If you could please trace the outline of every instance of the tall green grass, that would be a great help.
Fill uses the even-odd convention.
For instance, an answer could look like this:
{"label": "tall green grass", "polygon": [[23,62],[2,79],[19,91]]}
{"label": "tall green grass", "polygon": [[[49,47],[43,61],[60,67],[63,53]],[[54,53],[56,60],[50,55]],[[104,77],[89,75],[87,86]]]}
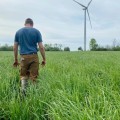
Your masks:
{"label": "tall green grass", "polygon": [[46,67],[43,68],[40,66],[39,76],[37,81],[39,82],[36,85],[30,84],[27,91],[27,95],[25,98],[21,98],[21,95],[19,91],[20,86],[19,77],[19,68],[12,68],[13,60],[14,60],[12,52],[0,52],[0,119],[5,120],[120,120],[120,52],[46,52],[47,62]]}

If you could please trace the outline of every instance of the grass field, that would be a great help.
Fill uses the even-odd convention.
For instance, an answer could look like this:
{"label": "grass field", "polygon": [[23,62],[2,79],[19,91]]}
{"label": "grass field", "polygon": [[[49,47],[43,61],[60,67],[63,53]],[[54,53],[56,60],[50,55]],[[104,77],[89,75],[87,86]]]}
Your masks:
{"label": "grass field", "polygon": [[27,95],[25,99],[21,99],[19,92],[19,69],[12,68],[13,60],[14,60],[12,52],[0,52],[0,120],[120,120],[120,52],[47,52],[46,54],[47,60],[47,64],[45,68],[40,68],[38,81],[37,85],[30,85],[27,91]]}

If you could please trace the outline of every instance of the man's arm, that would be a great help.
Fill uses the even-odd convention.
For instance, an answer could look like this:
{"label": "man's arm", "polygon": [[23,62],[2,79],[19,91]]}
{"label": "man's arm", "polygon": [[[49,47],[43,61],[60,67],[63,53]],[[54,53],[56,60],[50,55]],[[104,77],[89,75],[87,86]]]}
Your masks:
{"label": "man's arm", "polygon": [[16,67],[19,65],[18,60],[18,43],[16,42],[15,41],[13,49],[14,51],[14,62],[13,66]]}
{"label": "man's arm", "polygon": [[43,59],[42,64],[43,65],[47,64],[46,63],[45,50],[43,45],[42,42],[40,42],[38,43],[39,49]]}
{"label": "man's arm", "polygon": [[14,51],[14,59],[15,61],[19,59],[17,59],[18,57],[18,43],[15,42],[14,45],[13,49]]}

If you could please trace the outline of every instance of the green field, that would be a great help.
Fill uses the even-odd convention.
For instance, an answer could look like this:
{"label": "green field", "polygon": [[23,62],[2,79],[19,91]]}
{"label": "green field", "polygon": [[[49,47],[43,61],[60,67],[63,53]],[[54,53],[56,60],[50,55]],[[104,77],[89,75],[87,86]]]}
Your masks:
{"label": "green field", "polygon": [[19,68],[12,68],[13,60],[14,60],[12,52],[0,52],[0,120],[120,120],[120,52],[46,52],[47,62],[46,67],[40,68],[38,81],[37,85],[32,85],[31,82],[27,91],[27,95],[25,99],[21,99],[19,91],[20,86],[19,81]]}

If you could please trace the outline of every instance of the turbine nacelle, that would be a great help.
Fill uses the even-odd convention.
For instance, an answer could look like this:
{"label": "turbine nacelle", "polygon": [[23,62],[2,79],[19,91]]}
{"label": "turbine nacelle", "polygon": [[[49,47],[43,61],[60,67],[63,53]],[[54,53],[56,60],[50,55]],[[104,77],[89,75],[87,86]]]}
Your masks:
{"label": "turbine nacelle", "polygon": [[84,7],[83,10],[87,10],[87,7]]}
{"label": "turbine nacelle", "polygon": [[72,0],[81,6],[84,8],[82,9],[87,11],[87,12],[90,23],[91,29],[92,27],[91,21],[88,9],[89,6],[92,1],[92,0],[88,3],[87,7],[84,5],[75,0]]}

